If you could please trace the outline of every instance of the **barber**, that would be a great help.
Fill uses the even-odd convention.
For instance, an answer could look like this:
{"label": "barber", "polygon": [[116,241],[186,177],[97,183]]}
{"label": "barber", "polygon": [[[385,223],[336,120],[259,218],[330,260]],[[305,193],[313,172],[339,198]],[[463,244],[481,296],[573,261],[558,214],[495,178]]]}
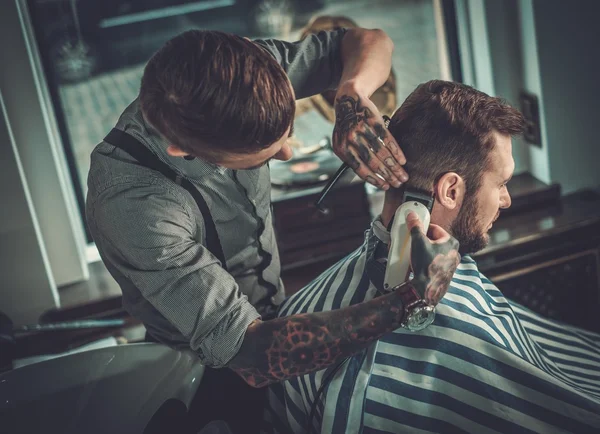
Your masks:
{"label": "barber", "polygon": [[[287,141],[293,132],[295,100],[337,88],[333,149],[363,180],[383,189],[400,186],[406,179],[404,154],[384,126],[382,117],[368,97],[389,77],[393,43],[381,30],[345,29],[312,35],[297,43],[274,40],[253,41],[220,32],[188,31],[167,42],[150,60],[143,73],[139,97],[123,112],[115,128],[92,152],[86,207],[88,225],[106,267],[122,289],[124,307],[144,324],[151,339],[178,348],[191,348],[208,368],[199,390],[200,407],[209,417],[242,421],[233,430],[250,433],[256,429],[247,418],[261,419],[262,399],[255,388],[326,367],[358,351],[377,338],[400,325],[410,298],[399,292],[341,310],[269,320],[284,297],[277,246],[272,223],[268,161],[272,159],[287,160],[293,155]],[[419,259],[426,270],[437,248],[445,251],[457,247],[446,233],[443,238],[426,242],[432,254]],[[225,404],[216,402],[221,390],[228,390]],[[423,297],[427,281],[418,290]],[[231,415],[217,413],[230,408]]]}

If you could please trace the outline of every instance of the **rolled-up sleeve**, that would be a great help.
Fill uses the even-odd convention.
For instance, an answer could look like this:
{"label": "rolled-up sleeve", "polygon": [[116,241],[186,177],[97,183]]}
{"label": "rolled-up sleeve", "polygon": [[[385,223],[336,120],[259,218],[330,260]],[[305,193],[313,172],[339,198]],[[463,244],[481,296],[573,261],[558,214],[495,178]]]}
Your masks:
{"label": "rolled-up sleeve", "polygon": [[322,92],[329,89],[335,89],[339,83],[343,68],[341,56],[341,42],[348,29],[339,29],[334,31],[322,31],[316,34],[312,34],[300,41],[294,42],[288,42],[271,39],[254,41],[269,51],[283,68],[289,77],[295,92],[297,99],[308,97]]}
{"label": "rolled-up sleeve", "polygon": [[191,347],[207,366],[221,367],[231,360],[239,350],[249,324],[261,316],[242,293],[233,277],[222,268],[218,260],[201,242],[203,235],[181,193],[164,186],[150,183],[133,185],[115,185],[107,189],[99,196],[89,219],[94,225],[94,236],[101,247],[102,254],[137,288],[143,297],[189,341]]}

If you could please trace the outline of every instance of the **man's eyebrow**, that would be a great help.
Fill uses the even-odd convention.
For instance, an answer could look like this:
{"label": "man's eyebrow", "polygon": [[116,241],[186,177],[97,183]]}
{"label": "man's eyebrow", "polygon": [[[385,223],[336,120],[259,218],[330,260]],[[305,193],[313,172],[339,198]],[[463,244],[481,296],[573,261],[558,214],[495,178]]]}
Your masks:
{"label": "man's eyebrow", "polygon": [[504,180],[505,185],[506,184],[512,179],[513,175],[512,173],[508,178]]}

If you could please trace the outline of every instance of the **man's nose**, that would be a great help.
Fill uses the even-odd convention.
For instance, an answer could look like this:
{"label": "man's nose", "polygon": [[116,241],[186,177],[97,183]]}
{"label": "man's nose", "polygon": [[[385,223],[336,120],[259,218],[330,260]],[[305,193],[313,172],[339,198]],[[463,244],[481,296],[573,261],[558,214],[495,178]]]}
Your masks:
{"label": "man's nose", "polygon": [[500,204],[500,208],[505,209],[509,208],[510,207],[512,202],[511,197],[507,189],[505,191],[501,198]]}
{"label": "man's nose", "polygon": [[286,143],[285,143],[280,150],[272,157],[275,159],[283,161],[286,161],[292,158],[293,154],[293,152],[290,146]]}

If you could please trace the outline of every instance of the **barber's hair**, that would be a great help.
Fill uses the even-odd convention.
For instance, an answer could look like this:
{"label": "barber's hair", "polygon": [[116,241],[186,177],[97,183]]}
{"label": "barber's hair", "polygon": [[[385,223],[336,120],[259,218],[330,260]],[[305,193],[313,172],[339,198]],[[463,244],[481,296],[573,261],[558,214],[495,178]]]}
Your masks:
{"label": "barber's hair", "polygon": [[474,193],[479,189],[483,173],[488,169],[490,152],[494,146],[493,132],[497,132],[504,135],[515,136],[523,133],[525,126],[523,115],[500,98],[492,97],[467,85],[439,80],[432,80],[417,87],[408,97],[391,119],[389,130],[399,144],[407,159],[406,170],[410,178],[406,186],[431,191],[443,174],[454,171],[465,180],[467,191]]}
{"label": "barber's hair", "polygon": [[239,36],[216,31],[191,30],[181,34],[170,40],[156,52],[145,67],[142,79],[139,100],[145,120],[170,143],[185,151],[211,161],[224,153],[255,153],[271,145],[282,137],[292,123],[295,112],[295,99],[288,79],[283,69],[270,53],[254,43]]}

